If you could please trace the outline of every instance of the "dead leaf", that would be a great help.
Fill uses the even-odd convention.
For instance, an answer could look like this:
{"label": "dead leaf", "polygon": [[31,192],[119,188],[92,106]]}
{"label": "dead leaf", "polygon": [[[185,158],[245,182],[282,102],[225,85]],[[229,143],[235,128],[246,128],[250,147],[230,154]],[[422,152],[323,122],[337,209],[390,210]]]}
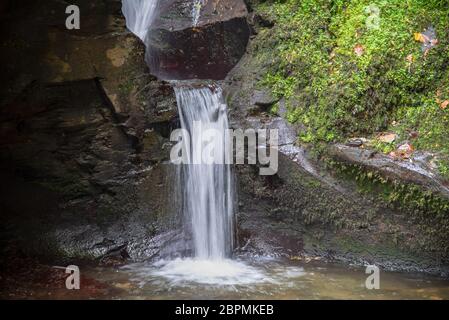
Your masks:
{"label": "dead leaf", "polygon": [[383,134],[379,136],[378,135],[378,140],[384,143],[392,143],[397,139],[397,135],[393,133],[386,133],[388,134]]}
{"label": "dead leaf", "polygon": [[407,158],[414,152],[414,148],[411,144],[407,143],[404,144],[398,147],[397,151],[403,158]]}
{"label": "dead leaf", "polygon": [[414,33],[414,37],[415,41],[417,41],[423,43],[428,42],[429,40],[429,38],[425,35],[421,33]]}
{"label": "dead leaf", "polygon": [[408,62],[408,68],[409,72],[411,72],[411,68],[414,61],[414,57],[413,54],[409,54],[406,59]]}
{"label": "dead leaf", "polygon": [[408,143],[405,143],[398,147],[396,151],[390,152],[389,156],[390,155],[395,160],[401,160],[410,159],[412,155],[415,150],[413,146],[412,145]]}
{"label": "dead leaf", "polygon": [[422,43],[421,49],[424,54],[424,58],[426,58],[429,53],[429,50],[435,47],[439,42],[437,38],[435,29],[431,26],[428,27],[428,28],[423,31],[425,32],[418,33],[414,33],[414,39],[417,41]]}
{"label": "dead leaf", "polygon": [[389,156],[395,159],[398,158],[398,157],[395,151],[393,151],[389,153]]}
{"label": "dead leaf", "polygon": [[443,101],[440,105],[440,107],[443,111],[444,110],[449,106],[449,100],[447,100]]}
{"label": "dead leaf", "polygon": [[413,131],[409,133],[409,135],[410,139],[414,139],[418,138],[419,134],[417,131]]}
{"label": "dead leaf", "polygon": [[364,52],[364,48],[361,44],[357,44],[354,48],[354,51],[356,55],[360,57],[361,56],[362,56]]}
{"label": "dead leaf", "polygon": [[133,285],[131,283],[127,282],[128,283],[117,283],[116,282],[115,287],[125,290],[129,290],[133,288]]}

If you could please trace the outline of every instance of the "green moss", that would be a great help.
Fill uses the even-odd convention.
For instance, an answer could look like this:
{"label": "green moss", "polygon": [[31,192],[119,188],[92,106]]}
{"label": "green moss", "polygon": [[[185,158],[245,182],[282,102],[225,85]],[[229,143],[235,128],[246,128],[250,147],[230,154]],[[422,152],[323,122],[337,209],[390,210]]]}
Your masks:
{"label": "green moss", "polygon": [[400,208],[403,210],[420,217],[430,215],[440,217],[449,222],[449,200],[430,191],[426,190],[419,186],[411,184],[405,184],[392,180],[387,179],[378,173],[373,171],[368,171],[362,167],[355,165],[347,165],[335,162],[327,162],[342,177],[352,181],[356,181],[357,187],[359,192],[363,193],[376,195],[377,199],[391,208]]}
{"label": "green moss", "polygon": [[445,159],[443,160],[439,160],[438,162],[438,166],[439,170],[443,177],[446,177],[444,178],[449,179],[449,160]]}
{"label": "green moss", "polygon": [[[289,122],[301,122],[307,128],[300,136],[301,142],[313,144],[327,143],[355,136],[368,136],[381,131],[391,131],[406,139],[412,130],[418,134],[413,143],[416,148],[449,154],[449,142],[447,138],[449,125],[449,107],[445,109],[440,108],[441,101],[449,99],[449,2],[440,0],[391,0],[387,1],[359,0],[285,0],[281,1],[264,1],[256,6],[257,11],[274,22],[275,26],[271,29],[262,30],[257,38],[256,55],[269,69],[261,84],[270,87],[277,98],[284,97],[287,101]],[[439,43],[424,55],[422,44],[414,39],[414,33],[422,32],[431,25],[435,29]],[[379,28],[372,28],[367,22],[373,15],[373,5],[380,10]],[[384,152],[390,152],[396,145],[377,145]],[[447,172],[442,165],[442,173]]]}
{"label": "green moss", "polygon": [[390,143],[383,142],[378,140],[374,140],[370,145],[370,147],[385,154],[387,154],[391,152],[396,149],[396,145],[394,142]]}
{"label": "green moss", "polygon": [[280,109],[279,102],[276,103],[271,107],[270,112],[271,114],[276,115],[278,114]]}
{"label": "green moss", "polygon": [[119,84],[119,90],[122,95],[127,96],[132,92],[134,86],[132,80],[128,80],[128,81],[123,82]]}

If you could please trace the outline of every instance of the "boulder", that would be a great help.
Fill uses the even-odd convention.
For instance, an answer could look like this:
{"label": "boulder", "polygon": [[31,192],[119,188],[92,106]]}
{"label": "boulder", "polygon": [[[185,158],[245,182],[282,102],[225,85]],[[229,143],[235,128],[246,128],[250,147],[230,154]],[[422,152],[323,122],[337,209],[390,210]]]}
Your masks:
{"label": "boulder", "polygon": [[179,80],[190,79],[206,79],[221,80],[225,78],[227,74],[238,62],[245,52],[250,33],[246,19],[247,11],[246,6],[243,0],[206,0],[199,6],[192,0],[171,0],[161,2],[157,11],[156,17],[146,38],[147,52],[146,59],[152,74],[161,79]]}

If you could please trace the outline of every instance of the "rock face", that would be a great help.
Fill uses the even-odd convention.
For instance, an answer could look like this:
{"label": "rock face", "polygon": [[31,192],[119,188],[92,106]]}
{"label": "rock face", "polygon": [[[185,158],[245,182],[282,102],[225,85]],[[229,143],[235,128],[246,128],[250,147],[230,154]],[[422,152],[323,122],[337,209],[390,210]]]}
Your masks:
{"label": "rock face", "polygon": [[65,26],[67,4],[58,0],[9,2],[0,8],[2,49],[0,53],[2,61],[0,96],[0,172],[3,182],[0,192],[0,202],[3,240],[10,241],[29,253],[67,258],[104,258],[116,256],[144,259],[164,252],[164,245],[174,248],[181,239],[176,231],[180,220],[168,206],[173,201],[169,182],[173,170],[167,163],[170,149],[169,134],[178,125],[176,101],[173,90],[168,83],[158,80],[151,73],[162,77],[176,68],[175,78],[201,78],[222,79],[242,56],[250,33],[245,17],[247,12],[243,1],[204,1],[196,27],[192,25],[192,1],[162,1],[149,41],[149,51],[165,57],[150,71],[145,61],[145,45],[126,29],[120,0],[97,1],[77,0],[71,3],[79,6],[81,13],[81,30],[68,30]]}
{"label": "rock face", "polygon": [[443,180],[438,174],[428,167],[426,159],[429,155],[423,154],[418,154],[413,157],[412,161],[396,161],[392,158],[383,154],[380,154],[374,151],[365,149],[357,148],[340,144],[337,144],[330,147],[330,154],[337,159],[346,163],[363,166],[368,170],[374,170],[382,174],[385,178],[412,184],[418,185],[432,192],[439,194],[449,199],[449,186],[448,182]]}
{"label": "rock face", "polygon": [[[247,52],[225,80],[224,89],[229,107],[232,126],[236,128],[279,128],[280,144],[279,171],[275,176],[258,176],[258,169],[253,166],[236,166],[239,184],[238,240],[240,250],[264,254],[295,256],[310,255],[328,259],[363,264],[375,264],[391,270],[426,271],[438,274],[449,274],[449,255],[449,220],[445,214],[435,214],[416,209],[410,209],[406,206],[393,206],[377,195],[377,191],[361,192],[354,177],[346,179],[311,155],[295,139],[302,129],[300,124],[290,125],[284,118],[286,105],[270,96],[270,89],[262,89],[260,81],[267,71],[259,55],[263,55],[257,34],[264,29],[272,27],[271,23],[260,23],[263,19],[254,12],[249,15],[256,36],[250,41]],[[393,167],[393,162],[381,166],[406,184],[412,182],[416,183],[418,177],[431,190],[441,189],[441,182],[425,178],[404,168]],[[353,152],[357,148],[338,146],[331,161],[339,162],[346,166],[361,159]],[[376,164],[384,161],[376,158]]]}
{"label": "rock face", "polygon": [[[10,240],[27,252],[67,259],[88,258],[130,257],[137,260],[165,253],[163,243],[176,248],[176,242],[183,240],[177,230],[179,220],[166,205],[172,202],[169,180],[173,170],[166,162],[170,148],[168,138],[172,129],[177,126],[176,101],[170,85],[151,76],[144,60],[145,45],[126,30],[119,0],[96,2],[85,0],[73,1],[82,11],[82,30],[66,30],[65,25],[65,2],[57,0],[34,0],[17,3],[10,1],[0,4],[2,49],[0,53],[2,64],[0,95],[0,193],[1,245],[6,249]],[[357,190],[353,181],[342,180],[309,155],[295,139],[302,126],[289,124],[283,117],[286,107],[257,83],[267,70],[254,56],[257,35],[244,55],[250,31],[246,21],[246,8],[241,0],[205,0],[196,24],[192,19],[192,1],[169,0],[162,2],[150,36],[147,40],[153,73],[159,77],[223,79],[243,55],[242,59],[225,80],[224,88],[227,93],[233,128],[279,128],[281,152],[278,175],[261,178],[256,166],[237,166],[239,186],[238,242],[242,251],[295,256],[304,254],[361,263],[375,263],[386,268],[447,273],[449,261],[449,223],[446,215],[430,215],[423,212],[415,213],[391,206]],[[357,148],[336,145],[334,158],[348,164],[378,165],[391,173],[394,164]],[[431,190],[440,189],[443,182],[428,179],[411,172],[393,171],[397,178],[409,177],[408,182],[417,183],[418,179]],[[252,12],[248,17],[256,34],[260,28],[270,28],[273,24]],[[277,115],[270,111],[277,104]]]}
{"label": "rock face", "polygon": [[161,79],[175,79],[179,80],[190,79],[206,79],[221,80],[225,78],[227,74],[237,63],[244,53],[249,39],[250,31],[246,20],[247,10],[243,0],[209,0],[203,1],[201,6],[197,6],[193,0],[170,0],[160,2],[156,17],[147,36],[146,43],[148,48],[146,57],[152,73]]}
{"label": "rock face", "polygon": [[65,25],[65,3],[56,1],[25,1],[18,5],[10,3],[1,22],[2,60],[0,114],[0,171],[2,179],[0,202],[3,239],[11,239],[31,253],[69,258],[80,257],[102,257],[119,250],[125,256],[137,259],[147,258],[160,252],[162,242],[174,236],[168,231],[176,229],[176,218],[167,214],[170,192],[167,180],[171,170],[169,165],[164,164],[169,152],[168,137],[172,126],[176,126],[176,102],[171,87],[150,75],[144,60],[144,44],[126,30],[120,1],[74,1],[81,9],[81,30],[66,30]]}

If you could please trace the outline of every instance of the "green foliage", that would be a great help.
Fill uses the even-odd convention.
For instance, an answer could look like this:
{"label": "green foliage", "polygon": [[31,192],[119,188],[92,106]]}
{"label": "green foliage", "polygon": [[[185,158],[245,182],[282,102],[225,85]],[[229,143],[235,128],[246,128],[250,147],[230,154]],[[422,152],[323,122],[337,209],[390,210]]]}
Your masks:
{"label": "green foliage", "polygon": [[396,147],[395,143],[388,143],[382,142],[378,140],[374,140],[371,144],[370,147],[381,152],[385,154],[387,154],[391,152],[396,149]]}
{"label": "green foliage", "polygon": [[444,178],[449,179],[449,160],[447,159],[440,159],[437,164],[438,166],[438,168],[441,174]]}
{"label": "green foliage", "polygon": [[408,185],[396,182],[385,178],[376,172],[368,171],[360,166],[352,165],[345,165],[333,162],[334,163],[327,163],[341,175],[351,180],[356,180],[358,188],[361,193],[377,194],[379,199],[394,208],[398,207],[407,210],[411,213],[416,216],[431,214],[431,216],[439,217],[445,221],[449,210],[449,201],[441,196],[437,195],[418,186],[414,185]]}
{"label": "green foliage", "polygon": [[[260,44],[257,48],[268,64],[269,70],[261,84],[271,87],[275,96],[285,98],[289,107],[288,120],[292,122],[301,122],[307,129],[300,138],[302,142],[311,143],[330,142],[358,135],[367,135],[386,130],[395,132],[402,137],[407,137],[409,132],[414,131],[419,135],[414,143],[417,148],[449,154],[449,107],[443,110],[438,102],[449,98],[449,2],[442,0],[375,0],[286,0],[282,1],[265,1],[256,7],[257,11],[275,23],[273,28],[264,30],[259,34]],[[422,44],[414,39],[414,34],[422,32],[431,25],[435,29],[439,43],[425,54],[422,49]],[[374,5],[380,10],[379,28],[371,28],[366,22],[373,14],[369,8]],[[392,146],[378,146],[386,150]]]}

